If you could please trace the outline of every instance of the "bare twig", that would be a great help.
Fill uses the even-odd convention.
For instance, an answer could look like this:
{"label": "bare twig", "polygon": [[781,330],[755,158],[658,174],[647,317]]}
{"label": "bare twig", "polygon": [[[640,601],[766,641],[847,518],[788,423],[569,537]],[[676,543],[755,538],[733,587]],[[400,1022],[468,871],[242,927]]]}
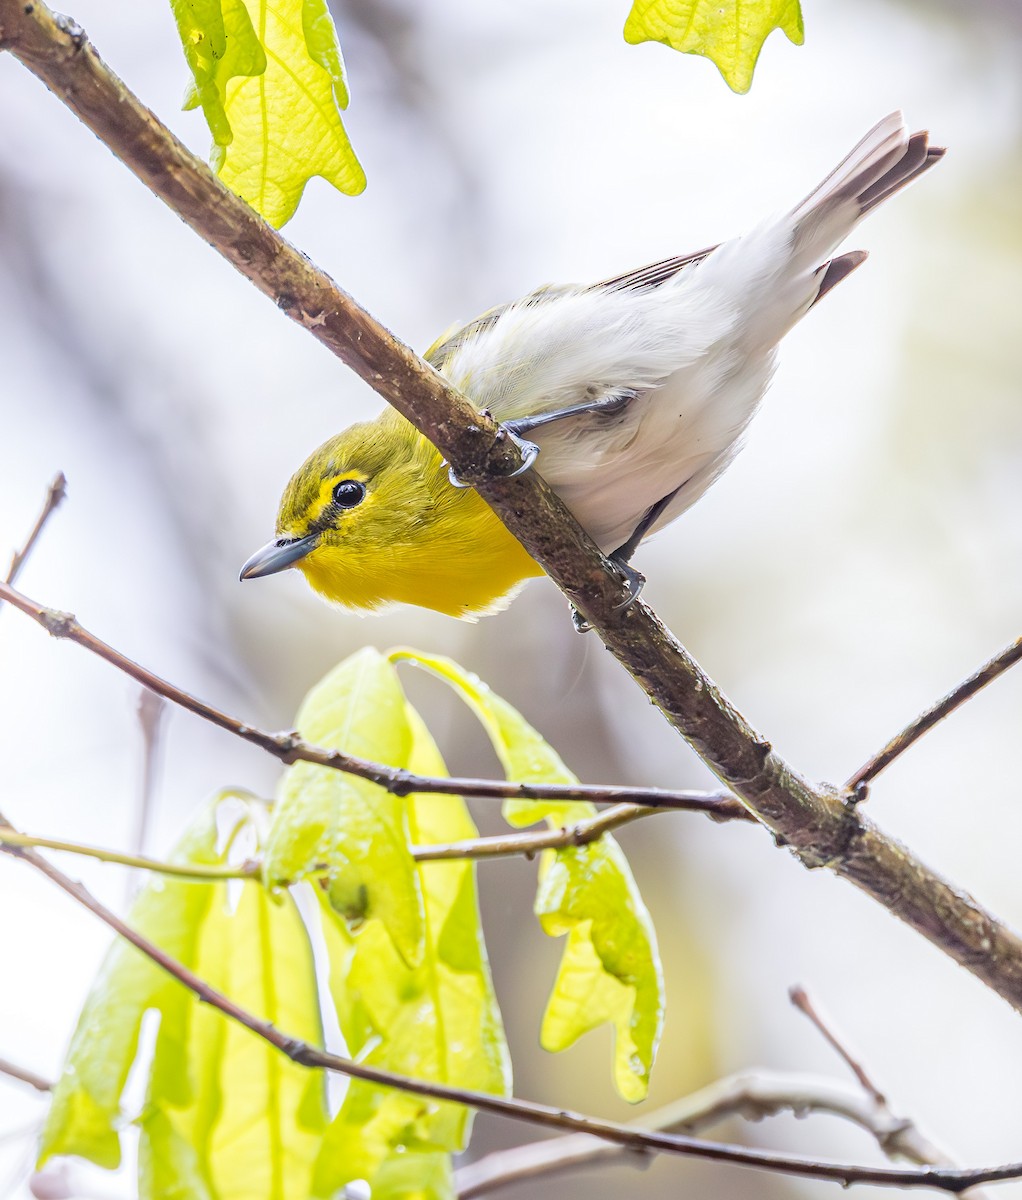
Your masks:
{"label": "bare twig", "polygon": [[660,810],[631,804],[617,804],[592,817],[562,828],[473,839],[446,844],[435,844],[414,847],[412,853],[417,861],[456,859],[481,859],[519,855],[531,856],[543,850],[585,845],[597,840],[605,833],[655,813]]}
{"label": "bare twig", "polygon": [[46,1093],[52,1089],[52,1083],[35,1072],[20,1066],[4,1058],[0,1058],[0,1074],[19,1081],[26,1084],[40,1092]]}
{"label": "bare twig", "polygon": [[55,638],[68,639],[91,651],[156,694],[270,753],[286,765],[299,761],[310,762],[364,778],[397,795],[420,794],[459,794],[485,798],[619,803],[625,802],[652,808],[703,812],[718,820],[753,819],[746,806],[725,792],[711,793],[579,784],[571,785],[531,783],[449,777],[426,777],[366,760],[340,751],[317,747],[303,741],[297,733],[269,733],[241,721],[217,709],[134,662],[84,628],[72,615],[47,608],[7,585],[0,582],[0,601],[6,600],[32,618]]}
{"label": "bare twig", "polygon": [[[789,997],[793,1005],[806,1016],[828,1044],[838,1055],[855,1077],[869,1102],[876,1123],[875,1135],[882,1151],[890,1158],[899,1158],[920,1164],[951,1166],[955,1163],[954,1157],[925,1136],[913,1120],[898,1115],[893,1111],[887,1098],[876,1085],[861,1063],[849,1050],[835,1031],[831,1022],[825,1019],[817,1006],[800,985],[789,989]],[[976,1188],[969,1191],[970,1200],[986,1200],[986,1192]]]}
{"label": "bare twig", "polygon": [[25,562],[31,553],[49,518],[66,496],[66,480],[63,472],[58,472],[49,485],[43,506],[32,529],[23,545],[13,553],[5,580],[9,585],[15,582]]}
{"label": "bare twig", "polygon": [[517,1098],[506,1098],[434,1082],[413,1079],[335,1055],[294,1038],[243,1009],[134,930],[75,881],[66,876],[33,849],[8,846],[2,849],[34,867],[139,949],[203,1001],[265,1040],[300,1065],[318,1068],[437,1099],[457,1103],[535,1125],[590,1134],[610,1142],[642,1150],[650,1149],[810,1178],[828,1179],[846,1185],[859,1182],[907,1188],[931,1188],[955,1194],[982,1183],[1022,1177],[1022,1162],[989,1168],[966,1169],[916,1168],[878,1168],[808,1159],[652,1130],[640,1130],[626,1124],[604,1120]]}
{"label": "bare twig", "polygon": [[862,1088],[878,1107],[884,1107],[887,1103],[885,1096],[873,1082],[861,1064],[851,1053],[839,1038],[814,1004],[803,987],[797,985],[789,988],[789,998],[793,1006],[806,1016],[824,1039],[838,1055],[855,1076]]}
{"label": "bare twig", "polygon": [[[935,1161],[922,1153],[927,1145],[902,1142],[903,1121],[883,1109],[879,1109],[857,1089],[807,1074],[755,1070],[732,1075],[643,1117],[644,1127],[693,1135],[735,1115],[754,1121],[788,1112],[801,1116],[808,1113],[829,1114],[848,1120],[872,1135],[885,1155],[903,1157],[920,1165],[933,1165]],[[574,1134],[497,1151],[459,1169],[454,1176],[458,1200],[470,1200],[511,1184],[615,1160],[645,1167],[652,1152],[636,1153],[634,1148],[612,1145],[587,1135]]]}
{"label": "bare twig", "polygon": [[850,777],[845,786],[850,791],[860,791],[927,732],[980,690],[1022,659],[1022,636],[991,659],[940,700],[917,717]]}

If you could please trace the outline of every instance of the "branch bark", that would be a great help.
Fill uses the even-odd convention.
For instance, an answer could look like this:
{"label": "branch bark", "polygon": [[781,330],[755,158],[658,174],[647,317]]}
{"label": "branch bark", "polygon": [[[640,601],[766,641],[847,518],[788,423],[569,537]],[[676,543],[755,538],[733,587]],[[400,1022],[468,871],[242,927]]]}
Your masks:
{"label": "branch bark", "polygon": [[0,48],[11,52],[81,118],[138,177],[247,278],[361,376],[433,442],[463,480],[474,485],[665,715],[719,776],[807,867],[828,867],[860,887],[1022,1011],[1022,941],[970,897],[933,872],[848,803],[846,792],[807,781],[744,719],[671,634],[641,602],[621,609],[622,582],[536,471],[509,478],[521,459],[493,421],[458,393],[222,185],[106,67],[80,27],[36,2],[0,0]]}

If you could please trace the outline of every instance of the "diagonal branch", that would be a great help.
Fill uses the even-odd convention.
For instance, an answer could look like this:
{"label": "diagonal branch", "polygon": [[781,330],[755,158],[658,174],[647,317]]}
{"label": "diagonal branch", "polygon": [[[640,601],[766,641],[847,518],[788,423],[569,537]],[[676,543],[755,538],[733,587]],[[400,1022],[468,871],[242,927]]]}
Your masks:
{"label": "diagonal branch", "polygon": [[827,866],[860,887],[1022,1011],[1022,942],[960,889],[941,878],[846,803],[846,793],[804,780],[743,718],[670,633],[641,601],[621,609],[622,582],[536,471],[510,478],[521,458],[488,415],[481,413],[224,187],[109,70],[74,21],[56,17],[40,0],[0,0],[0,44],[38,76],[130,169],[202,237],[282,309],[345,362],[428,437],[463,480],[473,484],[679,732],[771,831],[808,867]]}
{"label": "diagonal branch", "polygon": [[66,497],[66,480],[63,472],[58,472],[48,486],[46,497],[32,529],[22,546],[13,553],[5,581],[9,584],[15,583],[25,562],[31,553],[47,522],[52,514]]}
{"label": "diagonal branch", "polygon": [[790,1156],[775,1152],[706,1141],[681,1134],[642,1129],[512,1097],[503,1097],[404,1076],[336,1055],[292,1037],[234,1003],[106,908],[81,884],[68,877],[31,848],[3,847],[3,851],[32,866],[118,933],[207,1004],[269,1043],[299,1065],[326,1070],[377,1084],[394,1087],[438,1100],[449,1101],[531,1124],[592,1135],[606,1141],[640,1150],[654,1150],[810,1178],[829,1180],[848,1186],[853,1183],[874,1183],[882,1186],[934,1189],[957,1194],[979,1184],[1022,1177],[1022,1163],[975,1169],[931,1167],[913,1168],[877,1168]]}

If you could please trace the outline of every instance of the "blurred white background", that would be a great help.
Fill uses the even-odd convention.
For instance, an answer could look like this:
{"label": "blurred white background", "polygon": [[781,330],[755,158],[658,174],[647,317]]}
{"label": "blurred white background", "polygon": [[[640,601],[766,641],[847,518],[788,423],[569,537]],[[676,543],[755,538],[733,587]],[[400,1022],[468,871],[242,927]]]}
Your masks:
{"label": "blurred white background", "polygon": [[[354,96],[346,124],[370,178],[364,197],[348,200],[316,180],[286,234],[409,343],[423,349],[443,327],[547,281],[592,280],[719,240],[800,199],[876,119],[897,106],[950,150],[945,162],[856,231],[872,259],[787,338],[775,384],[734,467],[693,511],[639,553],[650,602],[753,723],[805,774],[839,782],[922,708],[1019,632],[1022,591],[1022,422],[1018,281],[1022,274],[1022,11],[1016,4],[806,0],[806,47],[769,39],[750,96],[732,96],[708,62],[621,40],[628,0],[349,1],[335,10]],[[473,626],[405,608],[365,620],[322,605],[296,573],[239,586],[239,564],[270,535],[280,488],[308,451],[341,426],[379,410],[378,398],[200,242],[16,62],[0,55],[0,548],[21,542],[56,468],[67,472],[70,492],[21,579],[28,594],[63,609],[161,674],[254,722],[286,728],[304,691],[335,662],[361,645],[405,643],[453,655],[519,707],[586,781],[704,787],[712,779],[592,636],[578,638],[553,585],[536,580],[506,613]],[[800,981],[835,1018],[895,1105],[968,1165],[1022,1158],[1022,1019],[975,980],[845,882],[801,867],[761,832],[679,815],[658,817],[621,833],[661,937],[668,991],[667,1025],[649,1105],[661,1104],[726,1072],[756,1065],[841,1073],[841,1067],[785,996]],[[136,822],[140,750],[133,686],[110,668],[7,611],[0,614],[2,811],[29,831],[125,848]],[[874,787],[870,815],[1009,922],[1022,925],[1021,673],[1003,678],[912,751]],[[107,932],[29,869],[0,860],[0,1054],[54,1077]],[[610,1034],[596,1033],[556,1059],[537,1050],[539,1020],[559,948],[544,941],[529,911],[535,865],[508,861],[480,868],[484,917],[521,1096],[622,1116],[610,1082]],[[125,81],[200,154],[207,148],[200,116],[178,111],[186,77],[167,5],[76,0],[72,12]],[[226,783],[272,792],[276,764],[180,712],[168,717],[149,852],[165,850],[195,804]],[[663,1159],[642,1176],[625,1166],[547,1184],[532,1195],[619,1196],[827,1197],[835,1187]],[[0,1196],[23,1197],[42,1101],[0,1078]],[[881,1161],[866,1136],[825,1117],[722,1132],[822,1156]],[[436,684],[410,677],[455,771],[496,771],[480,732]],[[67,1176],[74,1196],[132,1196],[132,1179],[76,1167]],[[129,884],[119,868],[69,862],[104,900],[122,907]],[[530,1137],[521,1127],[479,1120],[478,1150]],[[496,810],[476,804],[482,828],[498,828]]]}

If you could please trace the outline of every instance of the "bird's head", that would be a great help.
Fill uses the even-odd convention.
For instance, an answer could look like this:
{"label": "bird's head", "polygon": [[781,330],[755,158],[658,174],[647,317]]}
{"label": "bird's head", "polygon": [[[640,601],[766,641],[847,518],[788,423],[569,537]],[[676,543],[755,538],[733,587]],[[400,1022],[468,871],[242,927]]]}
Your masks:
{"label": "bird's head", "polygon": [[373,608],[389,599],[371,577],[385,571],[396,545],[407,543],[432,507],[424,469],[430,457],[439,458],[408,423],[389,412],[375,421],[356,424],[320,445],[291,478],[282,496],[277,517],[275,538],[249,558],[241,570],[241,580],[261,577],[295,566],[302,571],[312,586],[332,599],[359,608]]}

